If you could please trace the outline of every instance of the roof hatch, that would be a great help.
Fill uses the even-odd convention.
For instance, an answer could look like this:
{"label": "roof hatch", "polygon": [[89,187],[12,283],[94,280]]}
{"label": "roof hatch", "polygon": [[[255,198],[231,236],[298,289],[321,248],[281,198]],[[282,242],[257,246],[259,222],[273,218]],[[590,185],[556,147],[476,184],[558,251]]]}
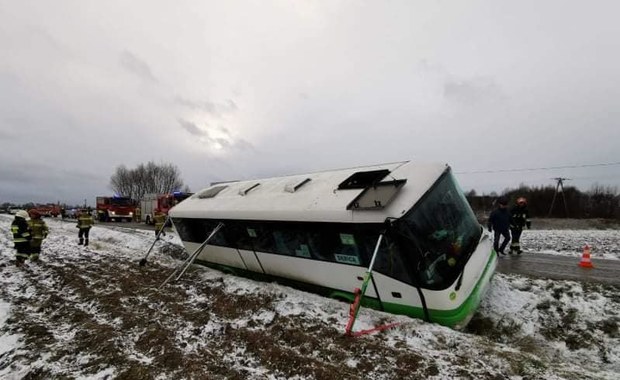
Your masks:
{"label": "roof hatch", "polygon": [[215,186],[207,189],[201,192],[197,195],[199,199],[211,198],[215,197],[217,194],[229,186],[225,185],[223,186]]}
{"label": "roof hatch", "polygon": [[394,198],[399,191],[405,184],[407,180],[405,179],[398,180],[394,180],[385,182],[380,182],[368,187],[351,202],[347,207],[348,210],[371,209],[381,209],[387,206]]}
{"label": "roof hatch", "polygon": [[385,168],[381,170],[365,171],[361,172],[357,172],[348,177],[346,180],[339,184],[338,190],[349,189],[364,189],[374,185],[378,183],[386,176],[391,172]]}

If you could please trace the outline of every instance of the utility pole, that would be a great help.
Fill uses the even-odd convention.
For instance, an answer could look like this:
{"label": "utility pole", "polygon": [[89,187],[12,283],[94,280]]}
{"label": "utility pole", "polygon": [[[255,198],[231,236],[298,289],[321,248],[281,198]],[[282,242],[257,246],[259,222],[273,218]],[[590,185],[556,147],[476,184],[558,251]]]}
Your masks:
{"label": "utility pole", "polygon": [[552,212],[555,201],[558,193],[561,193],[562,195],[565,211],[566,219],[569,216],[568,211],[566,199],[564,189],[563,182],[571,179],[560,177],[552,178],[552,179],[557,181],[557,182],[554,194],[548,215],[547,217],[550,217]]}

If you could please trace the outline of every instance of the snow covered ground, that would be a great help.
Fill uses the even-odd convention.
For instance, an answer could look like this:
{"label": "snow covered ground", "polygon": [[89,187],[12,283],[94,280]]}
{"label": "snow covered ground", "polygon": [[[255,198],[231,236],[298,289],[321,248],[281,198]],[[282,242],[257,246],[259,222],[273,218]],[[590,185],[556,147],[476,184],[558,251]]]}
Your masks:
{"label": "snow covered ground", "polygon": [[591,252],[593,258],[616,259],[620,259],[620,230],[609,229],[611,230],[528,230],[524,231],[521,241],[526,250],[531,251],[549,254],[573,256],[580,255],[585,245],[589,245]]}
{"label": "snow covered ground", "polygon": [[[159,288],[163,281],[182,260],[184,253],[174,233],[157,243],[146,267],[137,264],[153,241],[152,232],[120,228],[93,227],[89,249],[76,245],[77,230],[74,224],[46,218],[52,232],[44,243],[42,263],[20,268],[14,267],[9,215],[0,215],[0,378],[5,379],[345,379],[618,379],[620,368],[620,288],[575,282],[532,279],[523,276],[497,274],[476,316],[464,332],[400,316],[362,309],[355,330],[392,322],[402,322],[398,328],[357,338],[343,337],[349,305],[279,285],[230,276],[211,269],[194,266],[180,280]],[[525,233],[523,241],[528,250],[543,250],[547,253],[575,255],[586,241],[600,257],[618,258],[619,231],[531,231]]]}

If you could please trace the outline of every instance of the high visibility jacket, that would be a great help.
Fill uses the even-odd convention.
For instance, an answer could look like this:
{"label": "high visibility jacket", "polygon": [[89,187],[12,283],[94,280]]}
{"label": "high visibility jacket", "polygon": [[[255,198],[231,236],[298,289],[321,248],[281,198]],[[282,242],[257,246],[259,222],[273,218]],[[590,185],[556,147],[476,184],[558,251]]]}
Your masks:
{"label": "high visibility jacket", "polygon": [[25,243],[29,243],[32,237],[28,223],[24,218],[20,217],[15,217],[15,218],[11,225],[11,229],[13,236],[13,240],[15,244],[15,248],[17,248]]}
{"label": "high visibility jacket", "polygon": [[46,238],[49,232],[48,226],[46,224],[42,219],[31,219],[28,224],[31,230],[31,234],[33,239],[41,239],[41,240]]}
{"label": "high visibility jacket", "polygon": [[91,215],[89,214],[83,213],[78,217],[77,227],[81,229],[91,228],[93,224],[94,226],[94,221]]}
{"label": "high visibility jacket", "polygon": [[165,221],[166,218],[164,214],[158,214],[154,215],[154,222],[156,230],[163,229]]}
{"label": "high visibility jacket", "polygon": [[43,239],[47,237],[49,231],[48,227],[45,222],[41,219],[31,219],[28,223],[30,227],[31,231],[32,239],[31,244],[34,246],[40,246]]}

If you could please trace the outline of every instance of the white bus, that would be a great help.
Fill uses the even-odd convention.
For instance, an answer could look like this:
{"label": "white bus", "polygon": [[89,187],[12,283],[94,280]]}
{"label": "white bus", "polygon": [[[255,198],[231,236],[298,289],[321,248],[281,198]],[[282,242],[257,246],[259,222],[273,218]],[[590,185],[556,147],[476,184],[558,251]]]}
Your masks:
{"label": "white bus", "polygon": [[407,161],[363,167],[326,171],[309,174],[215,184],[197,193],[172,209],[170,216],[187,250],[194,253],[220,222],[224,225],[212,238],[197,257],[197,262],[231,273],[278,281],[341,300],[353,301],[355,288],[360,288],[380,233],[383,237],[374,265],[371,282],[362,301],[362,305],[397,314],[403,314],[456,328],[465,326],[475,311],[489,284],[497,263],[489,236],[476,219],[448,165],[419,163]]}

